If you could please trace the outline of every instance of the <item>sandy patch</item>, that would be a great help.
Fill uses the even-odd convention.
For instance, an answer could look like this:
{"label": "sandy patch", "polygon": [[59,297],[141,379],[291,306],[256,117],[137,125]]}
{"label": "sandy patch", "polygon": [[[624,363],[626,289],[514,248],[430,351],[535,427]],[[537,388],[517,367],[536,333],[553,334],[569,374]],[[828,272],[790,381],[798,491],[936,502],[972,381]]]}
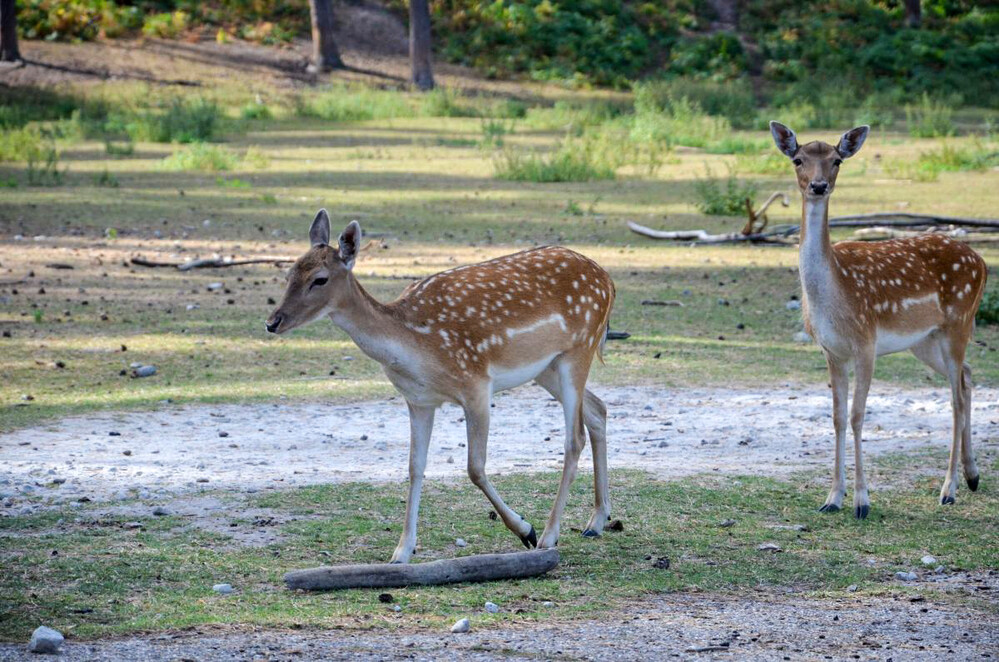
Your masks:
{"label": "sandy patch", "polygon": [[[351,481],[395,481],[407,479],[408,431],[407,409],[400,398],[337,406],[291,403],[206,406],[165,406],[153,411],[88,415],[0,435],[0,498],[7,515],[38,507],[27,502],[56,505],[86,498],[97,502],[135,496],[146,498],[222,489],[244,492],[299,485]],[[609,462],[611,469],[641,468],[665,479],[706,472],[778,475],[805,468],[830,466],[832,451],[831,401],[827,388],[772,388],[762,392],[731,389],[669,389],[630,387],[595,388],[609,406]],[[564,434],[560,405],[537,387],[522,387],[496,396],[491,427],[488,470],[492,473],[560,470]],[[925,447],[947,448],[951,423],[949,396],[944,389],[908,389],[878,386],[869,401],[864,452],[873,454]],[[462,477],[465,471],[465,430],[461,409],[447,405],[438,413],[427,472],[430,479]],[[979,448],[999,445],[999,389],[977,389],[973,415],[974,437]],[[925,468],[942,476],[945,466]],[[586,468],[590,462],[588,450],[581,461]]]}

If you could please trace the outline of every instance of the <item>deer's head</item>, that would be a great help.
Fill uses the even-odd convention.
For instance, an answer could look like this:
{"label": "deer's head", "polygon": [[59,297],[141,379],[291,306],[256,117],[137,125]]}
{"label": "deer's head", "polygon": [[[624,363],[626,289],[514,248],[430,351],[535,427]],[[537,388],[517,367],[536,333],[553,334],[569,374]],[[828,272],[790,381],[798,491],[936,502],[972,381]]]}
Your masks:
{"label": "deer's head", "polygon": [[836,147],[820,141],[815,141],[799,146],[795,132],[788,127],[776,121],[770,121],[770,127],[772,135],[779,150],[791,159],[795,169],[799,189],[805,199],[817,200],[832,194],[841,163],[859,151],[869,132],[869,125],[857,127],[843,134]]}
{"label": "deer's head", "polygon": [[311,245],[309,251],[296,261],[287,275],[287,287],[282,301],[265,323],[268,332],[279,334],[318,319],[337,308],[339,298],[345,294],[348,278],[358,252],[361,239],[361,229],[357,221],[351,221],[340,235],[338,248],[329,245],[330,233],[330,220],[326,210],[321,209],[312,223],[309,234]]}

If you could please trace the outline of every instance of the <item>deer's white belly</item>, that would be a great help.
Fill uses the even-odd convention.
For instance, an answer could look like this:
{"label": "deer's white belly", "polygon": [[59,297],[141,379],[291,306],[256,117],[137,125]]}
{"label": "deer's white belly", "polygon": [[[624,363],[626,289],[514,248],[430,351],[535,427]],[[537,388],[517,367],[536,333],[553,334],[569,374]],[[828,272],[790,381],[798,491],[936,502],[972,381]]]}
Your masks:
{"label": "deer's white belly", "polygon": [[553,353],[543,358],[528,364],[511,367],[504,366],[494,363],[489,366],[488,372],[492,381],[492,389],[493,393],[518,386],[534,379],[550,364],[557,354]]}
{"label": "deer's white belly", "polygon": [[923,340],[931,334],[935,329],[933,326],[928,328],[908,333],[899,333],[880,329],[877,331],[876,344],[876,353],[878,356],[903,351],[909,349]]}

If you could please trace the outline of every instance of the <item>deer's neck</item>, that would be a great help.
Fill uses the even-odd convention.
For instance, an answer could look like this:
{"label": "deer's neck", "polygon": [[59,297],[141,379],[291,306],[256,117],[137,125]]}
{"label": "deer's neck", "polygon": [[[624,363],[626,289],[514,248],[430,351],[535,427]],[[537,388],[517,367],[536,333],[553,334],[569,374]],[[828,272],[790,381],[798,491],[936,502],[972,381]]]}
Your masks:
{"label": "deer's neck", "polygon": [[838,279],[829,233],[828,220],[828,210],[829,198],[825,197],[819,200],[804,199],[799,254],[799,271],[805,296],[810,300],[828,298],[833,296]]}
{"label": "deer's neck", "polygon": [[345,331],[364,353],[373,359],[385,365],[395,364],[400,361],[401,336],[405,335],[401,324],[385,305],[373,298],[357,281],[351,273],[347,278],[347,289],[336,306],[329,314],[330,319],[338,326]]}

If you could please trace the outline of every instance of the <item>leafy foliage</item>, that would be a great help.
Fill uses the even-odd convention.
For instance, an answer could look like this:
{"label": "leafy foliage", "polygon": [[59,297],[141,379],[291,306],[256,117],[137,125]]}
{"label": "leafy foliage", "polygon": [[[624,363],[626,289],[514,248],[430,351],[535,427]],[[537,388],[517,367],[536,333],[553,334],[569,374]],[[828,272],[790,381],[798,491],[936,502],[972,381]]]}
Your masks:
{"label": "leafy foliage", "polygon": [[747,198],[751,204],[758,191],[758,184],[747,181],[741,183],[732,170],[724,181],[714,177],[709,167],[706,173],[706,177],[698,180],[695,185],[695,189],[700,199],[696,207],[705,214],[714,215],[734,216],[744,214]]}
{"label": "leafy foliage", "polygon": [[985,292],[976,315],[976,322],[983,324],[999,324],[999,289],[993,287]]}

